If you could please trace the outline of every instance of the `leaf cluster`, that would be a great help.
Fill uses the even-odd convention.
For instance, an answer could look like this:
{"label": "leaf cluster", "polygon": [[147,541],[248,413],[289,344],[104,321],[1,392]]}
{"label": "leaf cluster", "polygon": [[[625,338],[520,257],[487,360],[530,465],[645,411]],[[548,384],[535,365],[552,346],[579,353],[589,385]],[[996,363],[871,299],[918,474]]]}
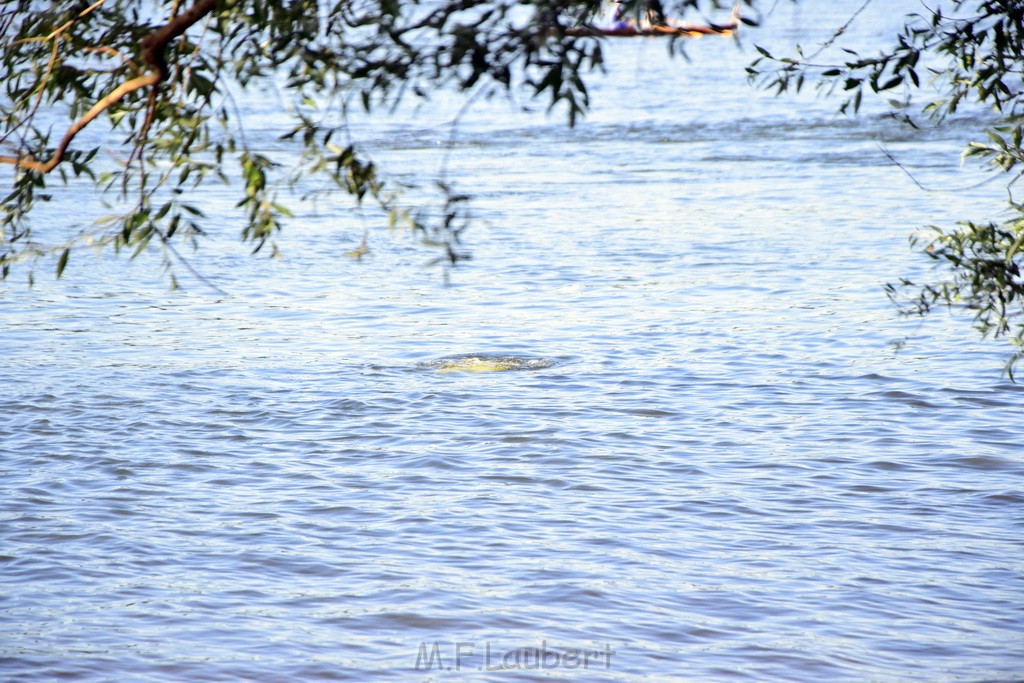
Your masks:
{"label": "leaf cluster", "polygon": [[[483,97],[519,89],[548,102],[549,108],[564,107],[571,123],[590,105],[583,74],[603,66],[600,41],[564,37],[564,28],[585,21],[597,11],[600,0],[285,0],[196,0],[189,6],[179,0],[97,0],[68,3],[19,0],[0,9],[0,159],[10,172],[10,189],[0,202],[0,276],[6,277],[15,262],[59,252],[58,275],[67,262],[68,248],[84,242],[141,251],[155,238],[173,253],[172,239],[194,243],[202,234],[203,211],[186,200],[190,192],[211,179],[241,188],[237,205],[244,217],[241,237],[260,251],[293,213],[287,206],[319,177],[360,203],[370,199],[389,216],[390,225],[405,223],[455,255],[465,200],[445,183],[437,184],[442,196],[441,220],[430,226],[405,206],[352,138],[348,123],[351,111],[390,111],[408,98],[427,98],[443,87]],[[35,241],[30,217],[33,207],[54,197],[49,185],[81,177],[93,180],[100,190],[128,207],[114,218],[64,244]],[[292,125],[283,124],[278,140],[254,139],[252,119],[235,102],[243,91],[278,91]],[[110,155],[101,135],[77,135],[95,119],[106,120],[106,129],[121,136],[121,147]],[[153,41],[180,23],[166,44]]]}
{"label": "leaf cluster", "polygon": [[808,82],[827,93],[842,93],[840,111],[853,114],[860,109],[865,94],[890,96],[895,116],[914,126],[918,115],[940,122],[965,108],[989,111],[994,123],[982,132],[983,138],[967,144],[964,159],[976,159],[1007,178],[1009,219],[993,222],[963,221],[950,228],[930,228],[928,237],[914,236],[911,242],[938,265],[935,281],[916,284],[906,278],[887,290],[905,314],[925,315],[939,305],[970,310],[982,335],[1008,338],[1017,348],[1007,367],[1009,371],[1024,353],[1024,299],[1020,275],[1024,217],[1024,205],[1013,199],[1012,188],[1021,175],[1024,156],[1024,0],[950,0],[927,5],[923,11],[906,16],[901,30],[883,51],[868,56],[841,46],[840,38],[851,22],[837,29],[832,38],[809,54],[798,46],[793,56],[777,56],[762,48],[747,72],[752,81],[777,93],[802,90]]}

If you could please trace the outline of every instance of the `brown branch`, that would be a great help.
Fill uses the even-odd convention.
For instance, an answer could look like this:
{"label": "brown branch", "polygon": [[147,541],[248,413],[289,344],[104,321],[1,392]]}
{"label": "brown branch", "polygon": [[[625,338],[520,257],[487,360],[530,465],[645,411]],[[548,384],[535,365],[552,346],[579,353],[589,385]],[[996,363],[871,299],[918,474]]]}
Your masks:
{"label": "brown branch", "polygon": [[165,48],[171,41],[185,33],[185,31],[215,9],[218,0],[198,0],[192,7],[143,39],[142,44],[142,60],[160,73],[161,79],[166,78],[167,66],[165,56]]}
{"label": "brown branch", "polygon": [[0,156],[0,162],[7,163],[43,174],[50,172],[62,161],[71,142],[75,136],[105,110],[128,94],[137,90],[157,84],[161,80],[159,72],[152,73],[132,79],[120,85],[99,101],[81,118],[70,127],[49,160],[42,162],[29,155],[18,157]]}
{"label": "brown branch", "polygon": [[76,135],[104,111],[127,95],[140,89],[157,86],[167,78],[166,47],[171,41],[185,33],[189,28],[214,10],[218,0],[198,0],[191,8],[148,35],[141,42],[141,60],[151,68],[151,72],[122,83],[100,100],[83,116],[70,127],[48,161],[40,161],[29,155],[18,157],[0,156],[0,163],[5,163],[44,174],[54,169],[64,158],[70,144]]}
{"label": "brown branch", "polygon": [[138,70],[138,66],[130,59],[111,47],[107,46],[100,46],[98,47],[86,47],[81,49],[86,52],[91,52],[107,54],[120,59],[124,65],[126,65],[135,70]]}

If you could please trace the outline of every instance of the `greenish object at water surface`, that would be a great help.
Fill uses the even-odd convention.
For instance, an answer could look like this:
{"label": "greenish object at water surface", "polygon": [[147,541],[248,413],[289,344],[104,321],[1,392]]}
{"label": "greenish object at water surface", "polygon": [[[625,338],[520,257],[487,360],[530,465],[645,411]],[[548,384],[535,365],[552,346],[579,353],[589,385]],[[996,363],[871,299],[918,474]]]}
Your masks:
{"label": "greenish object at water surface", "polygon": [[554,360],[526,355],[491,353],[467,353],[448,356],[419,364],[424,367],[433,369],[440,373],[465,372],[479,373],[530,370],[547,368],[554,365]]}

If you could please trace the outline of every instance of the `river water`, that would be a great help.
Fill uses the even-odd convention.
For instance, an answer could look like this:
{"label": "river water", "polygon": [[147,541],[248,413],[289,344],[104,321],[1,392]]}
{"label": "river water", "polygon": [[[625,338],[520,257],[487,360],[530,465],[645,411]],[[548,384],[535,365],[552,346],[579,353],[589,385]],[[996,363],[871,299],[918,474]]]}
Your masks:
{"label": "river water", "polygon": [[[452,179],[476,197],[466,247],[475,258],[449,271],[424,265],[431,253],[330,197],[300,210],[280,240],[284,259],[250,258],[237,244],[231,194],[199,196],[215,230],[194,264],[224,295],[179,270],[184,290],[170,293],[155,260],[76,254],[60,282],[40,273],[30,290],[19,275],[1,286],[0,678],[10,681],[436,681],[440,680],[719,681],[976,681],[1024,679],[1024,458],[1020,444],[1024,388],[1000,375],[1007,348],[978,342],[967,320],[939,314],[924,322],[897,319],[881,287],[927,267],[906,245],[917,226],[997,215],[1004,190],[959,165],[958,151],[980,123],[966,116],[939,130],[908,131],[870,104],[858,119],[837,116],[835,99],[773,97],[748,87],[741,67],[753,57],[752,43],[821,42],[845,18],[839,2],[795,9],[781,2],[766,29],[747,31],[743,43],[705,38],[688,48],[692,62],[668,59],[657,39],[608,43],[611,72],[593,83],[594,113],[572,130],[556,115],[523,115],[504,102],[482,102],[461,120],[448,163]],[[438,172],[452,112],[441,102],[415,113],[361,124],[369,146],[397,175]],[[877,11],[850,29],[848,40],[875,40],[893,19]],[[368,229],[370,254],[358,261],[346,257]],[[885,157],[882,146],[914,173],[923,191]],[[55,219],[91,199],[71,194]],[[474,356],[469,372],[438,358]],[[510,370],[485,353],[523,361]]]}

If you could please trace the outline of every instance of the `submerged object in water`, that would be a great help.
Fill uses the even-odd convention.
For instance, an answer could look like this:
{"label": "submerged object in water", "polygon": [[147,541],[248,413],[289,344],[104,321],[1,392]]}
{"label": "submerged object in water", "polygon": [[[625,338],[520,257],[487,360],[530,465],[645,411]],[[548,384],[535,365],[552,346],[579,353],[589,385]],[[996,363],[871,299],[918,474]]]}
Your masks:
{"label": "submerged object in water", "polygon": [[432,368],[441,373],[458,372],[496,372],[543,369],[554,365],[554,360],[525,355],[490,353],[468,353],[443,357],[433,361],[421,363],[422,367]]}

